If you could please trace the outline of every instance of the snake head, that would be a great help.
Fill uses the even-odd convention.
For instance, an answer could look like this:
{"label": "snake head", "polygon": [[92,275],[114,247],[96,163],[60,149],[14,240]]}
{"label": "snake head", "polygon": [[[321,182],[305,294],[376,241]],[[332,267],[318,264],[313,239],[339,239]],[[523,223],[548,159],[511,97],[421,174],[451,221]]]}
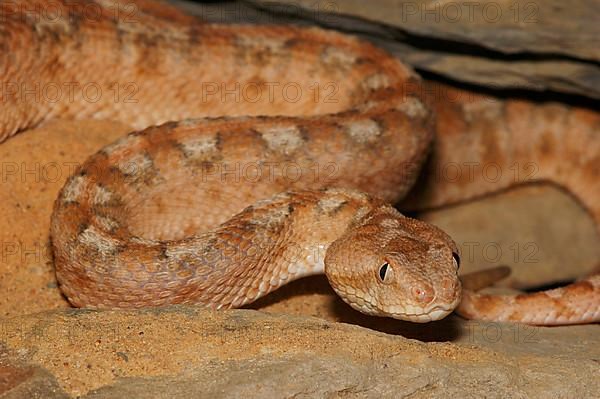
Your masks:
{"label": "snake head", "polygon": [[461,298],[461,288],[457,273],[459,264],[458,251],[455,243],[449,236],[437,227],[421,221],[404,217],[392,207],[386,206],[377,209],[366,216],[360,225],[356,226],[330,245],[325,256],[325,272],[330,283],[338,295],[353,308],[363,313],[422,323],[442,319],[454,310]]}

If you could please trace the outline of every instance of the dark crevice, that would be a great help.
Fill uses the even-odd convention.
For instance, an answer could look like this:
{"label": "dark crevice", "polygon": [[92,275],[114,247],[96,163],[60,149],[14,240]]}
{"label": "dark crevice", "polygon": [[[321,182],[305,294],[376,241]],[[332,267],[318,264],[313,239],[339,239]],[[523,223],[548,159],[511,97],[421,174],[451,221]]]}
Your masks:
{"label": "dark crevice", "polygon": [[523,289],[523,292],[529,293],[533,293],[557,288],[563,287],[570,284],[574,282],[573,280],[565,280],[563,281],[559,281],[536,286],[531,288]]}
{"label": "dark crevice", "polygon": [[600,110],[600,100],[572,93],[559,92],[550,90],[537,90],[514,88],[488,87],[462,81],[419,68],[414,68],[424,79],[438,82],[488,96],[495,97],[506,100],[511,99],[518,99],[532,101],[541,103],[546,102],[559,102],[574,106],[586,108],[595,111]]}

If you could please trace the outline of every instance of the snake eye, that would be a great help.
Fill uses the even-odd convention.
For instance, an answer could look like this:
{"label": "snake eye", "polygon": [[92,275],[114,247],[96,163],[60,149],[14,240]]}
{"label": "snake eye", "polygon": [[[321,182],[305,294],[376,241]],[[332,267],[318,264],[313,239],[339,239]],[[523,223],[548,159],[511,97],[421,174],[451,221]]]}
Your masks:
{"label": "snake eye", "polygon": [[391,275],[391,268],[388,262],[385,262],[379,269],[379,277],[382,282],[385,282],[387,277]]}
{"label": "snake eye", "polygon": [[453,252],[452,255],[453,258],[456,263],[457,267],[457,270],[460,266],[460,256],[455,252]]}

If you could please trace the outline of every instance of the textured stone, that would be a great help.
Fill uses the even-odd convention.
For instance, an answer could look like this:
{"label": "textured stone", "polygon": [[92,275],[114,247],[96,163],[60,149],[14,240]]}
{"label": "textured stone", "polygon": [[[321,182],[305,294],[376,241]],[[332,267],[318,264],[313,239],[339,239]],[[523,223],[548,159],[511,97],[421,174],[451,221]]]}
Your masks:
{"label": "textured stone", "polygon": [[600,51],[594,39],[600,36],[599,26],[596,22],[600,16],[600,8],[593,2],[581,0],[567,3],[557,0],[534,2],[527,0],[488,2],[456,1],[452,2],[421,2],[398,0],[319,2],[311,0],[260,0],[239,2],[235,1],[197,4],[182,0],[169,1],[208,21],[222,23],[265,23],[317,25],[358,35],[384,48],[421,71],[425,71],[454,80],[495,88],[541,91],[549,90],[600,99]]}
{"label": "textured stone", "polygon": [[[380,318],[380,326],[395,326],[397,336],[355,326],[308,317],[285,315],[270,315],[251,310],[216,312],[181,306],[167,308],[131,311],[57,310],[4,321],[0,339],[10,351],[18,350],[26,361],[44,367],[54,375],[61,387],[71,395],[87,395],[92,398],[125,397],[244,397],[336,397],[346,395],[371,398],[426,397],[440,398],[467,394],[474,397],[591,397],[600,390],[600,382],[596,377],[600,371],[597,326],[549,328],[526,327],[503,324],[465,322],[455,316],[435,324],[419,325]],[[405,338],[400,335],[414,336],[429,343]]]}
{"label": "textured stone", "polygon": [[381,22],[422,37],[479,46],[510,54],[526,53],[531,54],[565,55],[576,58],[600,61],[600,49],[591,39],[600,36],[600,28],[597,23],[600,16],[600,9],[595,2],[576,0],[566,3],[559,0],[547,0],[543,2],[534,2],[526,0],[487,2],[471,2],[467,0],[448,2],[416,2],[408,0],[378,0],[368,3],[358,0],[346,0],[342,2],[316,3],[310,0],[280,0],[276,2],[265,0],[254,0],[254,3],[263,4],[267,10],[280,11],[294,11],[302,7],[310,11],[318,21],[335,21],[337,15],[326,15],[331,12],[346,15],[354,15],[368,20]]}
{"label": "textured stone", "polygon": [[20,399],[24,398],[33,399],[58,399],[69,398],[69,395],[60,388],[55,378],[47,371],[42,368],[14,363],[14,358],[11,363],[6,360],[10,356],[6,353],[2,353],[0,363],[0,399]]}

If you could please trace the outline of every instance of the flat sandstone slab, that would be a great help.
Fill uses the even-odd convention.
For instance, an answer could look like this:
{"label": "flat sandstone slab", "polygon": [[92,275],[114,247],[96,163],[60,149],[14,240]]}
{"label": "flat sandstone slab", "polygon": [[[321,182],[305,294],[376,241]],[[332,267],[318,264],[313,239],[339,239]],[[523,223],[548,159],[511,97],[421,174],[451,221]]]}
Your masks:
{"label": "flat sandstone slab", "polygon": [[476,397],[593,397],[600,389],[600,338],[597,325],[578,327],[548,328],[516,328],[510,325],[479,323],[464,323],[455,318],[425,328],[454,330],[454,342],[435,342],[425,343],[342,323],[334,323],[315,318],[286,315],[271,315],[251,310],[216,312],[181,306],[167,308],[127,311],[56,310],[3,321],[0,339],[5,350],[20,361],[38,365],[49,371],[68,394],[93,398],[138,397],[152,392],[152,397],[182,398],[200,394],[204,397],[335,397],[350,394],[360,397],[453,397],[464,393]]}

